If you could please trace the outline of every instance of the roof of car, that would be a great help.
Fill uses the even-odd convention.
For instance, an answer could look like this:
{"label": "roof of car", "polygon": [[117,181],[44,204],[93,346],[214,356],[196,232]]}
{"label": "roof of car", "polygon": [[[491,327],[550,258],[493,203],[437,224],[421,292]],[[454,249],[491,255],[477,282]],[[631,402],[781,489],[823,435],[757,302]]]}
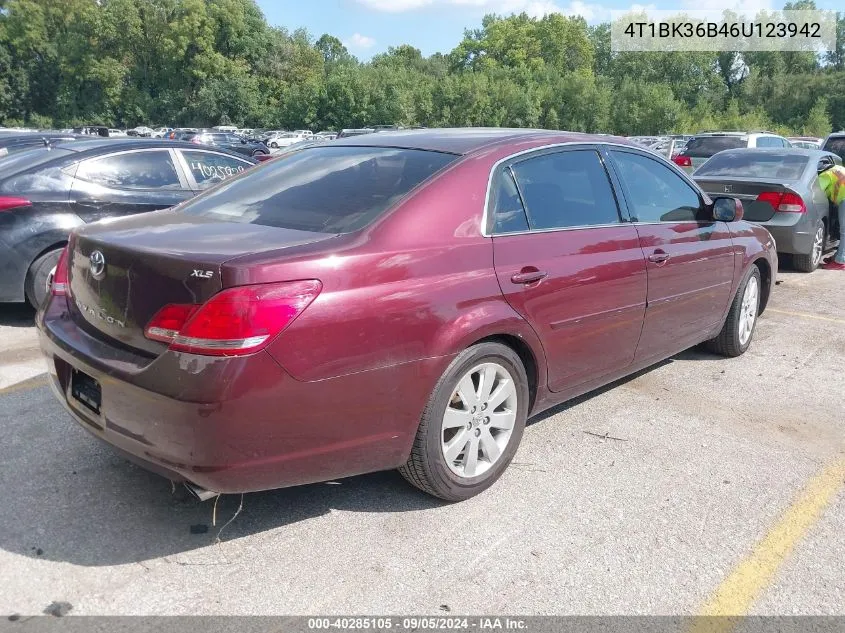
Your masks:
{"label": "roof of car", "polygon": [[825,150],[819,149],[803,148],[794,147],[790,148],[736,148],[724,150],[718,154],[761,154],[770,155],[774,154],[791,155],[816,156],[831,154],[831,152]]}
{"label": "roof of car", "polygon": [[624,138],[562,131],[515,128],[437,128],[426,129],[386,131],[333,140],[331,145],[392,147],[438,151],[459,154],[468,154],[488,147],[521,141],[544,140],[550,143],[577,142],[591,143],[612,141],[621,144],[637,147],[638,146]]}
{"label": "roof of car", "polygon": [[[185,142],[163,139],[123,137],[94,137],[89,140],[81,140],[70,143],[58,143],[54,145],[76,152],[82,152],[106,147],[110,150],[117,151],[142,148],[169,147],[179,147],[193,149],[201,149],[203,146]],[[217,152],[221,148],[214,148]]]}

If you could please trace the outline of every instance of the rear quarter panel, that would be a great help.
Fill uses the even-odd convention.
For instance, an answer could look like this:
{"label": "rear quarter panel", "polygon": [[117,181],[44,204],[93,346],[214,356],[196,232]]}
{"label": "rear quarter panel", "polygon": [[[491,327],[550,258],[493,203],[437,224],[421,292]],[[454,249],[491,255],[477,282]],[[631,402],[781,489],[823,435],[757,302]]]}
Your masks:
{"label": "rear quarter panel", "polygon": [[778,261],[774,239],[764,227],[743,221],[730,224],[735,251],[735,273],[731,297],[735,295],[740,285],[746,277],[751,266],[757,264],[761,269],[763,279],[760,312],[764,311],[772,290],[775,284],[778,267]]}

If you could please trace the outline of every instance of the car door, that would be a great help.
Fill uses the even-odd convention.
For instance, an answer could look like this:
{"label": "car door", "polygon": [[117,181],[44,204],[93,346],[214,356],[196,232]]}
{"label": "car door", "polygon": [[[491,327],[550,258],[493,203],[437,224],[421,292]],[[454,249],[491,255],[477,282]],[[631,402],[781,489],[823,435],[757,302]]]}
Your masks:
{"label": "car door", "polygon": [[165,148],[115,152],[84,159],[75,166],[74,179],[70,194],[71,206],[75,213],[86,222],[96,221],[102,218],[135,214],[171,207],[193,195],[186,178],[177,167],[171,151]]}
{"label": "car door", "polygon": [[542,341],[548,365],[549,387],[558,392],[627,367],[633,361],[645,311],[646,275],[644,258],[634,226],[622,219],[613,188],[599,152],[593,147],[581,147],[531,153],[499,165],[494,173],[488,230],[493,238],[495,270],[502,290],[509,304],[529,322]]}
{"label": "car door", "polygon": [[254,165],[250,162],[224,153],[205,150],[178,150],[177,154],[181,161],[184,171],[188,177],[189,184],[193,190],[200,191],[241,173]]}
{"label": "car door", "polygon": [[698,190],[678,172],[662,161],[635,150],[614,148],[608,152],[615,170],[620,178],[629,215],[634,222],[648,270],[648,294],[644,325],[637,352],[637,360],[671,355],[696,343],[722,319],[728,306],[734,273],[734,247],[727,223],[713,221],[710,211]]}

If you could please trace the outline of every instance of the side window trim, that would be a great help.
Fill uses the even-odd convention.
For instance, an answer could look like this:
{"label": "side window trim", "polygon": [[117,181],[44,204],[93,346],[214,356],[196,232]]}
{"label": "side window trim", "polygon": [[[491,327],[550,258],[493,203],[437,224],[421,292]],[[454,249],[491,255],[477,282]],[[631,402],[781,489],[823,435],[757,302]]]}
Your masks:
{"label": "side window trim", "polygon": [[[494,165],[490,180],[491,185],[486,202],[486,218],[484,236],[491,237],[532,233],[542,233],[588,229],[623,225],[630,222],[630,217],[626,206],[617,189],[618,185],[611,173],[610,167],[606,163],[604,154],[605,150],[603,146],[587,143],[568,143],[564,146],[545,147],[527,151],[506,158]],[[604,169],[615,202],[619,222],[611,224],[590,224],[574,226],[538,229],[530,227],[530,218],[521,185],[512,170],[513,166],[542,156],[584,150],[596,152],[600,163]],[[493,198],[493,184],[497,176],[505,171],[509,173],[517,189],[529,229],[525,231],[499,233],[495,231],[495,206]]]}
{"label": "side window trim", "polygon": [[[613,156],[616,152],[634,154],[643,157],[667,168],[672,172],[679,176],[697,197],[699,201],[699,210],[703,209],[706,205],[698,188],[692,184],[690,180],[685,173],[668,161],[658,160],[644,152],[639,151],[635,148],[630,148],[623,146],[612,146],[608,151],[610,162],[614,171],[618,177],[619,171]],[[630,191],[620,176],[619,179],[626,205],[629,210],[629,218],[633,219],[631,196]],[[698,220],[679,220],[671,223],[686,223],[705,224],[709,223],[708,221]],[[663,224],[666,222],[658,221],[653,221],[645,222],[636,220],[635,225],[646,225]]]}

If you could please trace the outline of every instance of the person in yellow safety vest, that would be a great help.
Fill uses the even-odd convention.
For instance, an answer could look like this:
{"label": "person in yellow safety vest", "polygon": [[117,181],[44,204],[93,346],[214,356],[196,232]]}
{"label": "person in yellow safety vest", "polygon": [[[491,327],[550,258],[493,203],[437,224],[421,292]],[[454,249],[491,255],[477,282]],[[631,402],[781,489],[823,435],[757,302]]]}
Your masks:
{"label": "person in yellow safety vest", "polygon": [[839,238],[839,245],[834,257],[828,260],[821,268],[828,270],[840,270],[845,271],[845,167],[834,165],[818,175],[819,184],[831,202],[838,206]]}

